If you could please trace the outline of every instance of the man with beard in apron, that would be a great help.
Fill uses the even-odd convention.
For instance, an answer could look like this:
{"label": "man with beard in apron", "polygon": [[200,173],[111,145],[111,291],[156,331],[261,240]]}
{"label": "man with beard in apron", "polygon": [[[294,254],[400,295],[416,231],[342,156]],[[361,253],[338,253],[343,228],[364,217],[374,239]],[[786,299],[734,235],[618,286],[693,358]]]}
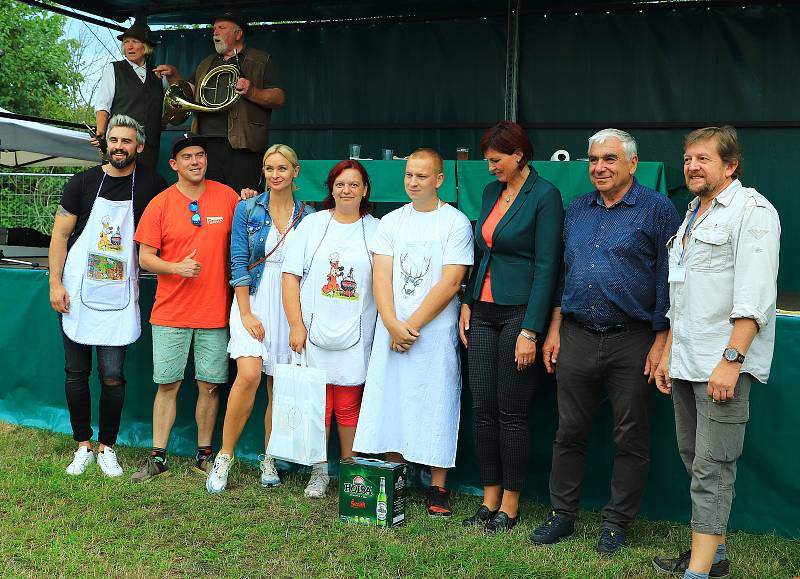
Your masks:
{"label": "man with beard in apron", "polygon": [[418,149],[408,157],[404,181],[405,189],[412,202],[390,213],[381,220],[369,248],[374,253],[373,288],[379,313],[354,446],[354,451],[373,454],[385,453],[388,461],[417,463],[431,467],[431,483],[426,502],[428,515],[436,517],[451,516],[450,493],[445,488],[447,469],[454,466],[460,414],[461,381],[457,326],[459,306],[457,295],[468,268],[473,262],[473,241],[470,223],[464,214],[439,200],[437,191],[444,179],[442,157],[433,149]]}
{"label": "man with beard in apron", "polygon": [[113,448],[119,431],[125,384],[123,369],[127,345],[134,342],[140,335],[140,315],[138,303],[138,262],[133,240],[135,225],[150,200],[166,186],[164,179],[152,170],[137,166],[136,157],[143,149],[145,141],[144,130],[138,122],[124,114],[111,117],[106,134],[110,164],[94,167],[72,177],[66,186],[55,217],[49,253],[51,307],[60,314],[65,355],[65,388],[74,440],[79,444],[72,463],[65,469],[69,475],[81,475],[96,458],[92,450],[91,403],[89,383],[92,361],[92,345],[96,348],[101,387],[97,462],[104,474],[115,478],[123,473]]}

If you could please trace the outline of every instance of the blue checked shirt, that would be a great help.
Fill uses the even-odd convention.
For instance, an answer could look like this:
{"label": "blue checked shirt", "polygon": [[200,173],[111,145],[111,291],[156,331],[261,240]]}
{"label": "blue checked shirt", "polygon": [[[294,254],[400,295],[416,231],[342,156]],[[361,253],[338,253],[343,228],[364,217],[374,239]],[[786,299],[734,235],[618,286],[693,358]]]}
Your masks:
{"label": "blue checked shirt", "polygon": [[676,210],[668,197],[635,181],[622,200],[607,209],[598,190],[576,198],[567,209],[564,228],[564,278],[561,305],[562,314],[573,316],[578,323],[589,328],[602,331],[617,325],[638,321],[649,323],[654,331],[669,329],[669,322],[665,315],[669,309],[668,254],[667,244],[680,224]]}

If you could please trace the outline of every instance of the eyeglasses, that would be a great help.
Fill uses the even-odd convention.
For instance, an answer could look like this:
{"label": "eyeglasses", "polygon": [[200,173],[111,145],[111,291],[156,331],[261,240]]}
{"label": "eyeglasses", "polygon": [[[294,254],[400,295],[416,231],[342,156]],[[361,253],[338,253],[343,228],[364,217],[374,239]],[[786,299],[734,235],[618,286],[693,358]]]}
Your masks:
{"label": "eyeglasses", "polygon": [[195,200],[190,202],[188,206],[190,211],[192,212],[191,219],[192,224],[199,227],[202,223],[200,214],[199,213],[199,207],[198,202]]}

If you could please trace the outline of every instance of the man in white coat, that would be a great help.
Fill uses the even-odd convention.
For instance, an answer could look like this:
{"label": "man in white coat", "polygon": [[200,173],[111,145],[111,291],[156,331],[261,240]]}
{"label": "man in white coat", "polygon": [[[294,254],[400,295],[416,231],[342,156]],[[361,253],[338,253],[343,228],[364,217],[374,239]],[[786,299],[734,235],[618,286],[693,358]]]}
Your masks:
{"label": "man in white coat", "polygon": [[374,255],[373,288],[379,314],[354,446],[355,452],[386,453],[386,459],[395,462],[412,462],[431,466],[431,484],[426,503],[429,516],[450,517],[450,493],[445,488],[447,469],[454,466],[459,423],[461,382],[457,327],[459,305],[457,295],[468,268],[473,262],[473,244],[471,226],[465,215],[440,200],[437,191],[444,179],[442,157],[433,149],[418,149],[409,156],[404,177],[405,190],[412,202],[390,213],[381,220],[370,248]]}

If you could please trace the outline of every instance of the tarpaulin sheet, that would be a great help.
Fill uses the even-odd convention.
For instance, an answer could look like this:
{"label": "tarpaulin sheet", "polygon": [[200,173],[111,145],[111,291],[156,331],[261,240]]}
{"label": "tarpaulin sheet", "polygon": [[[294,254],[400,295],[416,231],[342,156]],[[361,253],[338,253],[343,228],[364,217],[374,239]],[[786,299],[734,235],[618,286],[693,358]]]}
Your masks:
{"label": "tarpaulin sheet", "polygon": [[[800,318],[778,317],[775,355],[769,385],[755,384],[751,394],[751,416],[739,469],[730,528],[800,537],[800,469],[795,459],[800,442],[800,421],[796,420],[800,401],[795,364],[800,357]],[[63,351],[57,316],[49,307],[48,275],[43,271],[0,269],[0,318],[3,322],[0,338],[0,420],[64,433],[71,433],[64,394]],[[642,512],[643,516],[687,522],[690,514],[689,480],[676,450],[672,405],[670,399],[652,390],[653,416],[651,470]],[[155,386],[152,381],[151,335],[145,322],[143,335],[128,351],[126,362],[127,392],[119,444],[146,447],[151,445],[151,415]],[[552,443],[557,423],[554,382],[545,378],[532,402],[529,480],[525,496],[546,504]],[[589,450],[582,500],[583,506],[599,510],[608,498],[613,449],[609,403],[606,399],[601,405]],[[462,399],[462,417],[456,466],[449,479],[453,487],[469,492],[479,489],[477,462],[474,452],[471,399],[466,379]],[[170,452],[188,455],[196,450],[194,411],[196,388],[190,367],[178,398],[178,412],[169,445]],[[253,461],[263,450],[263,411],[267,402],[262,387],[237,449],[238,458]],[[142,319],[147,320],[155,291],[155,279],[144,278],[141,285]],[[93,373],[93,429],[97,429],[97,378]],[[215,433],[215,448],[219,447],[224,400]]]}

